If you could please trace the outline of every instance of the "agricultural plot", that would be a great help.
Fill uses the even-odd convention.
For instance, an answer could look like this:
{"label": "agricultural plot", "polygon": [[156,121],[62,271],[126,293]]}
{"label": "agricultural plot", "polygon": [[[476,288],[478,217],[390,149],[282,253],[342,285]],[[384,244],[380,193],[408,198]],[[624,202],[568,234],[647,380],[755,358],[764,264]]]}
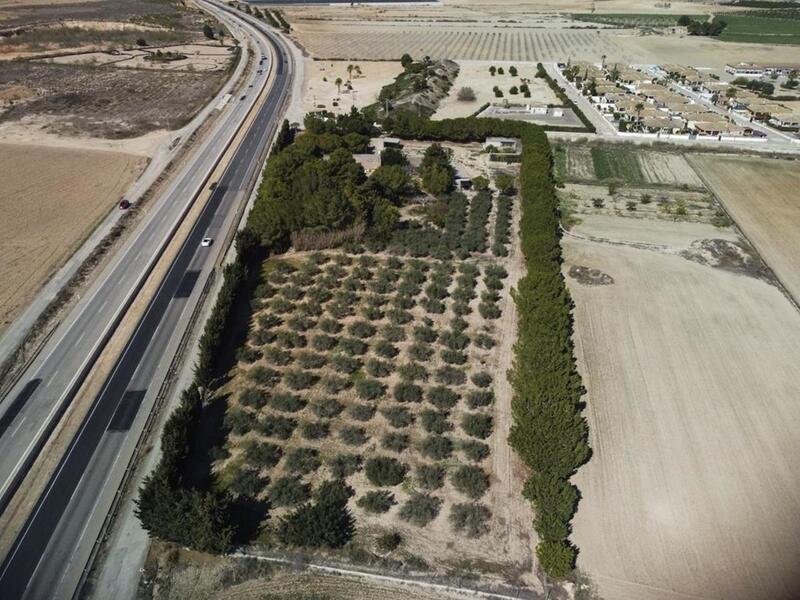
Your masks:
{"label": "agricultural plot", "polygon": [[487,191],[471,197],[451,196],[444,219],[443,246],[420,228],[411,228],[386,251],[399,256],[322,253],[268,260],[254,301],[257,307],[246,344],[238,351],[239,365],[230,385],[226,423],[230,431],[214,465],[221,483],[234,494],[270,501],[273,510],[264,537],[294,545],[286,526],[333,479],[342,479],[355,491],[348,504],[357,521],[356,542],[370,548],[396,538],[392,556],[408,564],[475,569],[491,577],[523,581],[531,576],[531,515],[513,470],[519,468],[506,442],[510,420],[510,391],[504,375],[510,363],[514,309],[509,290],[519,271],[506,269],[509,254],[513,201],[503,195],[495,202]]}
{"label": "agricultural plot", "polygon": [[[615,27],[629,28],[638,27],[669,27],[677,25],[677,21],[680,15],[674,14],[572,14],[572,18],[579,21],[605,24]],[[706,19],[707,15],[686,15],[694,19]]]}
{"label": "agricultural plot", "polygon": [[690,160],[738,224],[796,300],[800,302],[800,272],[797,259],[800,254],[800,197],[798,193],[797,163],[793,161],[748,157],[710,155],[693,155]]}
{"label": "agricultural plot", "polygon": [[[580,549],[578,564],[594,581],[602,597],[623,600],[673,600],[690,597],[738,599],[767,598],[786,599],[798,597],[797,566],[800,554],[796,515],[800,509],[798,496],[800,439],[788,424],[798,422],[800,411],[795,391],[800,383],[800,314],[774,285],[742,267],[757,260],[733,231],[696,223],[672,223],[604,216],[584,219],[579,236],[564,236],[565,273],[575,305],[575,345],[584,384],[593,457],[573,478],[582,495],[574,522],[573,540]],[[695,254],[699,248],[710,250],[705,262]]]}
{"label": "agricultural plot", "polygon": [[722,32],[718,39],[729,42],[773,44],[800,44],[800,18],[777,18],[761,16],[724,14],[719,17],[727,23],[727,27]]}
{"label": "agricultural plot", "polygon": [[685,157],[679,154],[641,149],[634,150],[623,146],[598,146],[592,147],[572,145],[564,145],[556,148],[556,173],[559,178],[568,181],[615,181],[623,184],[662,187],[686,187],[694,189],[704,189],[703,183]]}
{"label": "agricultural plot", "polygon": [[560,30],[466,30],[425,28],[401,29],[395,27],[378,30],[374,27],[318,26],[300,23],[294,35],[313,56],[324,59],[347,59],[398,60],[406,51],[416,57],[427,55],[434,59],[446,58],[453,60],[542,62],[561,61],[570,56],[573,60],[594,60],[601,55],[621,57],[622,50],[614,38],[598,31]]}

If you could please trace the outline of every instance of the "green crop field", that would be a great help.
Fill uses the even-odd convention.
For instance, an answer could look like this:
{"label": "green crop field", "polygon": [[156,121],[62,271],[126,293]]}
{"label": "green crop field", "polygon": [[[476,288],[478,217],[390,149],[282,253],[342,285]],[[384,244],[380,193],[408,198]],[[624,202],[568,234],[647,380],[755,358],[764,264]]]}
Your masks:
{"label": "green crop field", "polygon": [[[599,23],[621,27],[667,27],[676,25],[679,15],[669,14],[571,14],[572,18],[576,20],[587,22]],[[686,15],[694,19],[706,19],[705,15]]]}
{"label": "green crop field", "polygon": [[641,183],[645,180],[636,156],[630,150],[621,148],[591,148],[591,155],[596,177],[600,180],[614,179],[627,183]]}
{"label": "green crop field", "polygon": [[781,44],[800,44],[800,20],[793,18],[785,18],[765,17],[749,15],[736,15],[731,14],[718,16],[728,24],[719,37],[721,41],[752,43]]}

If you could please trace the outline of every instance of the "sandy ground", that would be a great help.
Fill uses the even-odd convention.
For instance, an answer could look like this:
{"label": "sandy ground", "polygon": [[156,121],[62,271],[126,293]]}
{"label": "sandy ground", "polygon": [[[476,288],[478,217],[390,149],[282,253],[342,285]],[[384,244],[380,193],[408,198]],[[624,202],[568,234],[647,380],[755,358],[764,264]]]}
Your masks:
{"label": "sandy ground", "polygon": [[[691,262],[669,252],[567,238],[564,242],[567,272],[573,264],[594,268],[614,278],[611,285],[585,285],[567,277],[576,305],[576,349],[584,381],[593,458],[573,478],[583,495],[575,520],[573,538],[580,550],[578,565],[591,575],[605,598],[620,600],[675,600],[688,598],[765,599],[797,598],[800,590],[796,567],[800,558],[800,529],[798,525],[800,470],[795,458],[800,451],[800,439],[793,424],[800,420],[796,391],[800,381],[800,315],[775,286],[754,278]],[[667,244],[676,251],[693,238],[730,237],[707,225],[695,224],[671,224],[636,221],[615,224],[612,216],[583,222],[583,231],[600,237]],[[633,222],[641,229],[634,240]]]}
{"label": "sandy ground", "polygon": [[43,282],[77,246],[99,220],[118,202],[120,197],[145,167],[147,161],[140,157],[118,153],[87,150],[50,148],[5,143],[0,145],[0,172],[4,173],[4,185],[0,201],[0,278],[5,283],[0,290],[0,322],[6,323],[11,321],[16,311],[30,299]]}
{"label": "sandy ground", "polygon": [[[306,59],[303,82],[303,103],[304,113],[323,108],[336,113],[349,112],[352,106],[362,107],[376,102],[382,87],[392,82],[402,70],[400,63],[392,61],[380,62],[317,61]],[[350,80],[353,90],[347,90],[345,85],[349,78],[347,68],[351,64],[361,69],[361,75],[354,71]],[[342,84],[339,89],[335,84],[336,78],[341,78]],[[333,106],[334,100],[339,106]]]}
{"label": "sandy ground", "polygon": [[[558,100],[542,79],[535,79],[536,63],[514,63],[505,61],[501,62],[458,60],[460,71],[448,95],[432,118],[437,119],[464,117],[471,115],[487,102],[499,102],[492,90],[495,85],[501,88],[509,102],[528,103],[541,105],[552,104],[559,104]],[[527,79],[531,94],[531,98],[525,98],[521,95],[513,96],[508,93],[509,88],[515,85],[519,87],[522,83],[521,79]],[[476,100],[467,102],[457,100],[457,93],[463,87],[470,87],[474,91]],[[491,65],[504,68],[504,74],[492,76],[489,71]],[[515,65],[519,73],[513,78],[508,72],[509,66]]]}
{"label": "sandy ground", "polygon": [[729,212],[788,289],[796,301],[800,302],[800,269],[797,264],[800,253],[800,170],[798,163],[783,160],[711,155],[692,155],[690,159]]}

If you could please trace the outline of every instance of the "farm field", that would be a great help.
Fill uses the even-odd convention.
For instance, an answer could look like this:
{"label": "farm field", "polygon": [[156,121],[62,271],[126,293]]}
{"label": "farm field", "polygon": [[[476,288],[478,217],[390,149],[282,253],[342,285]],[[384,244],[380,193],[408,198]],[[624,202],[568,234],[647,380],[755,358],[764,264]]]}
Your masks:
{"label": "farm field", "polygon": [[565,56],[577,60],[592,60],[601,55],[618,56],[621,50],[612,37],[604,33],[575,30],[547,29],[535,29],[524,31],[444,27],[433,24],[429,27],[415,27],[403,22],[395,26],[368,24],[332,24],[312,22],[299,22],[293,36],[315,57],[323,59],[346,59],[398,60],[406,51],[414,57],[427,55],[434,59],[445,58],[455,60],[537,62],[563,60]]}
{"label": "farm field", "polygon": [[[492,90],[494,86],[500,87],[509,100],[524,103],[560,105],[559,100],[543,80],[535,78],[536,63],[523,63],[458,60],[460,70],[452,88],[432,118],[439,119],[465,117],[470,116],[486,103],[497,101]],[[525,99],[521,94],[515,99],[508,91],[511,86],[520,86],[522,77],[528,81],[531,97]],[[462,87],[469,87],[475,92],[475,101],[459,101],[456,96]],[[504,75],[496,74],[492,76],[488,69],[492,66],[504,69]],[[510,66],[515,66],[518,72],[516,77],[509,74]]]}
{"label": "farm field", "polygon": [[719,16],[728,24],[719,37],[721,41],[769,44],[800,44],[800,18],[776,18],[765,16],[724,14]]}
{"label": "farm field", "polygon": [[796,300],[800,302],[800,275],[797,258],[800,253],[800,195],[798,188],[797,163],[783,160],[735,156],[703,155],[691,155],[690,160],[742,229]]}
{"label": "farm field", "polygon": [[[800,500],[794,492],[800,485],[800,468],[794,458],[800,451],[800,440],[792,426],[800,417],[795,391],[800,383],[800,315],[776,287],[739,265],[714,260],[734,249],[743,262],[755,260],[730,228],[719,230],[707,224],[657,222],[603,215],[585,218],[575,232],[603,241],[564,236],[565,272],[575,306],[575,344],[586,395],[593,458],[572,478],[582,495],[574,522],[573,540],[580,549],[578,564],[597,584],[601,596],[618,600],[677,600],[689,597],[740,599],[790,599],[799,594],[796,566],[800,560],[800,534],[796,522]],[[699,248],[716,249],[704,258],[692,252]]]}
{"label": "farm field", "polygon": [[[676,26],[679,15],[675,14],[627,13],[616,14],[604,13],[598,14],[573,14],[571,18],[581,21],[605,24],[618,27],[663,27]],[[691,14],[687,14],[690,18],[699,19],[699,18],[706,19],[708,15]]]}
{"label": "farm field", "polygon": [[687,186],[696,189],[704,188],[703,183],[683,154],[611,145],[590,147],[575,145],[561,145],[555,149],[556,173],[559,178],[578,181],[611,180],[633,185],[649,185],[669,187]]}
{"label": "farm field", "polygon": [[31,298],[46,279],[71,253],[91,230],[116,204],[126,189],[145,167],[146,159],[121,153],[87,150],[50,148],[11,144],[0,144],[0,172],[4,173],[4,189],[0,199],[0,276],[4,284],[0,290],[0,330],[13,319],[16,312]]}
{"label": "farm field", "polygon": [[[343,479],[355,492],[347,503],[356,520],[355,546],[413,570],[424,564],[428,573],[441,575],[453,571],[480,574],[482,582],[538,587],[532,563],[535,544],[530,505],[523,496],[524,467],[506,441],[511,427],[510,387],[505,374],[510,366],[517,319],[510,291],[524,271],[518,240],[510,235],[519,217],[513,198],[484,192],[452,195],[444,205],[443,229],[418,222],[414,205],[402,213],[413,225],[396,230],[383,254],[314,253],[298,252],[265,261],[246,344],[237,351],[238,363],[226,387],[228,433],[222,446],[214,450],[214,470],[221,484],[233,494],[271,501],[270,519],[258,541],[287,543],[284,524],[331,479]],[[382,538],[395,533],[401,544],[380,551]]]}

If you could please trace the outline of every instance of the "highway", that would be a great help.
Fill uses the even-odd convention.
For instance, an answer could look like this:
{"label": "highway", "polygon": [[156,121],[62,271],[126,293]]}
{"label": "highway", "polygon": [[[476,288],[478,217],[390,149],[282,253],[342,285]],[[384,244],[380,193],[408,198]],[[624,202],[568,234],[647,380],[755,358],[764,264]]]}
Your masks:
{"label": "highway", "polygon": [[[85,419],[0,568],[0,595],[4,600],[72,597],[141,431],[199,295],[222,250],[220,243],[237,224],[234,217],[251,192],[248,186],[261,166],[264,150],[278,124],[292,77],[291,57],[278,37],[261,24],[257,28],[237,15],[236,19],[253,38],[261,55],[267,56],[262,74],[252,72],[245,100],[233,99],[234,107],[216,126],[189,166],[174,179],[166,194],[72,312],[0,408],[0,471],[3,507],[75,393],[184,216],[198,192],[208,184],[207,179],[255,101],[257,89],[269,86],[266,98],[169,269]],[[226,7],[202,0],[202,4],[219,12]],[[204,248],[199,242],[207,236],[218,242]]]}

